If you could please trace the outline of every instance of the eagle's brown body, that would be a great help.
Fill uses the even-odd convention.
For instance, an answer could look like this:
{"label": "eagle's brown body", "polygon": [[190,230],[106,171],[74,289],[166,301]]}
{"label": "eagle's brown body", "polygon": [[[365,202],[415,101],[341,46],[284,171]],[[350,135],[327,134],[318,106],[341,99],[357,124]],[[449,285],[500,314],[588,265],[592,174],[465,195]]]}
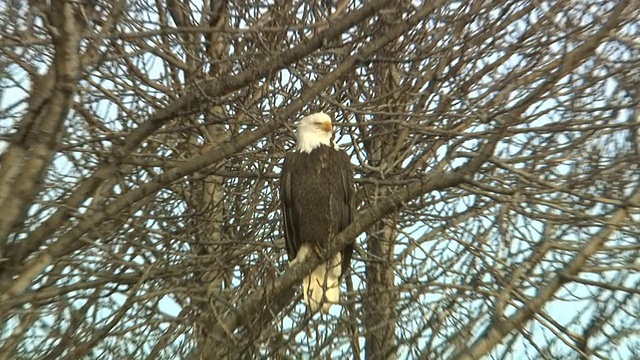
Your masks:
{"label": "eagle's brown body", "polygon": [[[329,243],[331,237],[346,228],[353,220],[354,201],[353,180],[353,173],[348,157],[345,153],[324,145],[315,149],[310,153],[290,153],[286,156],[283,168],[283,174],[281,194],[283,194],[282,204],[285,221],[287,253],[290,260],[295,258],[302,244],[306,243],[319,249],[325,248]],[[346,272],[353,248],[350,244],[342,253],[342,273]]]}
{"label": "eagle's brown body", "polygon": [[[352,222],[355,209],[355,196],[353,184],[353,171],[349,158],[346,153],[324,143],[308,151],[291,152],[286,155],[282,171],[281,188],[280,192],[284,223],[287,252],[290,261],[304,261],[304,257],[311,251],[318,251],[329,246],[333,236],[343,230]],[[332,303],[339,300],[339,280],[348,270],[354,246],[349,245],[335,257],[320,265],[303,283],[305,300],[313,312],[322,307],[323,312],[327,312]]]}

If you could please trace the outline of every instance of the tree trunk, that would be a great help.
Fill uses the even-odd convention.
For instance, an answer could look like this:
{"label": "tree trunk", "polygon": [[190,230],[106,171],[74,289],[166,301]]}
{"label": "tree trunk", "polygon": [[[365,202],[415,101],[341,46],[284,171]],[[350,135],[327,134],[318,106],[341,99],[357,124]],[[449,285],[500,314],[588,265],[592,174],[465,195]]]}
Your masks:
{"label": "tree trunk", "polygon": [[395,359],[396,338],[395,334],[397,294],[394,288],[393,252],[396,235],[395,225],[397,214],[393,214],[379,222],[369,233],[367,241],[369,256],[369,260],[366,267],[367,293],[364,303],[365,309],[365,333],[366,341],[365,352],[367,360]]}

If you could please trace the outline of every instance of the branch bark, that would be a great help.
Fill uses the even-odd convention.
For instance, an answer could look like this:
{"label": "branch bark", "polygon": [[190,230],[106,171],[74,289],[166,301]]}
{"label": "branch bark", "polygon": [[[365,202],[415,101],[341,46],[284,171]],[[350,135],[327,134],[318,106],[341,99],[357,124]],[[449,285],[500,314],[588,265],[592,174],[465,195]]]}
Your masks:
{"label": "branch bark", "polygon": [[79,52],[80,34],[74,15],[74,4],[70,1],[59,1],[52,4],[48,15],[52,24],[51,33],[55,50],[52,66],[44,76],[35,78],[28,109],[21,121],[19,130],[12,136],[11,144],[1,159],[0,192],[0,259],[4,258],[4,251],[9,235],[16,226],[24,221],[27,211],[33,200],[40,190],[42,181],[56,151],[60,140],[64,122],[67,117],[73,96],[81,73]]}

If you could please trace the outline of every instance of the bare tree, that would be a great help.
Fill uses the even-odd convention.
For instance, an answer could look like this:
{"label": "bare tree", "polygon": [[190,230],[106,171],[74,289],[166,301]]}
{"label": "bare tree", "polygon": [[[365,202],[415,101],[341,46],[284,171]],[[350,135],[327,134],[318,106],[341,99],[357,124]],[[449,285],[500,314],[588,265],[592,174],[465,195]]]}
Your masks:
{"label": "bare tree", "polygon": [[[631,359],[640,357],[640,244],[640,70],[640,5],[635,1],[356,1],[96,0],[18,1],[0,2],[0,359],[240,358],[475,359]],[[337,236],[326,257],[356,238],[356,251],[340,305],[327,315],[309,314],[297,291],[302,279],[321,259],[315,255],[304,264],[287,265],[277,191],[282,157],[292,148],[293,122],[320,109],[332,115],[338,129],[334,140],[351,155],[357,176],[359,210],[353,224]]]}

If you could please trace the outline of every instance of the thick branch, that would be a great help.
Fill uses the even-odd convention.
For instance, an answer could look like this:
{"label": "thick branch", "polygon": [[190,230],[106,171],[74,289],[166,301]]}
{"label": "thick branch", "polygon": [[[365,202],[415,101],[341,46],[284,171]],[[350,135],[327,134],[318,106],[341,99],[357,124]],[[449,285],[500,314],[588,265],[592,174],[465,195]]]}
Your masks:
{"label": "thick branch", "polygon": [[2,251],[13,228],[24,221],[29,207],[31,203],[40,190],[40,185],[51,162],[61,136],[62,126],[67,116],[80,72],[79,55],[80,32],[73,15],[74,5],[66,0],[53,3],[51,11],[51,21],[54,26],[51,32],[55,51],[53,62],[46,75],[37,79],[34,84],[29,101],[29,107],[21,122],[19,130],[12,136],[11,144],[0,166],[4,175],[0,175],[0,260],[4,257]]}

